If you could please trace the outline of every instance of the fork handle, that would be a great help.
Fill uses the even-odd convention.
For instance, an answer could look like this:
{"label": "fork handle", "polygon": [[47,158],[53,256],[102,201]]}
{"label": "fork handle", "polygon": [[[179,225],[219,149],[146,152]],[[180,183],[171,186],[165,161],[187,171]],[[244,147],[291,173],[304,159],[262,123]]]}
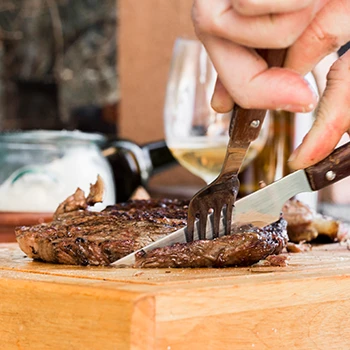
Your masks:
{"label": "fork handle", "polygon": [[[226,155],[222,170],[222,175],[237,175],[244,158],[247,150],[251,142],[257,138],[259,134],[266,114],[266,110],[256,109],[245,109],[235,104],[231,119],[229,133],[230,137]],[[286,49],[278,49],[276,50],[256,50],[266,61],[269,67],[282,67],[286,54]]]}
{"label": "fork handle", "polygon": [[[249,109],[245,109],[237,105],[235,105],[231,119],[230,128],[230,142],[234,141],[236,143],[249,143],[255,140],[258,136],[263,122],[266,114],[266,110]],[[282,67],[285,59],[286,53],[286,49],[276,49],[274,50],[257,50],[260,56],[265,59],[269,67]]]}
{"label": "fork handle", "polygon": [[266,114],[266,110],[250,109],[244,109],[237,105],[235,105],[231,119],[230,128],[230,134],[229,147],[233,147],[238,144],[243,146],[248,145],[258,137],[263,122]]}

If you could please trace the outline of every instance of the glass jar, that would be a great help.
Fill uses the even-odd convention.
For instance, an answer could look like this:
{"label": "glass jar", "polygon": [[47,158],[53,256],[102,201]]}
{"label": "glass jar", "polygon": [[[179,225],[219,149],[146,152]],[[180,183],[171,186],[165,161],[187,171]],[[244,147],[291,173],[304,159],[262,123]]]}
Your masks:
{"label": "glass jar", "polygon": [[90,184],[95,182],[99,173],[105,183],[105,193],[103,202],[93,207],[98,210],[107,205],[115,204],[115,190],[112,170],[106,158],[102,155],[100,147],[106,143],[105,137],[98,134],[89,134],[76,131],[26,131],[22,132],[12,132],[0,133],[0,211],[13,212],[31,212],[52,213],[62,201],[75,192],[78,186],[88,195]]}

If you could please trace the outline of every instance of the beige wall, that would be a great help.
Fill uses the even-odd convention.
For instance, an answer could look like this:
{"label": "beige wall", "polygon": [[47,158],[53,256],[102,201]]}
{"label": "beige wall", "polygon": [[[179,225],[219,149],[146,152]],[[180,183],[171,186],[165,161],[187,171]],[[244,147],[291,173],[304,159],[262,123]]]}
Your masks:
{"label": "beige wall", "polygon": [[[192,0],[119,0],[119,41],[118,45],[119,55],[118,68],[121,82],[120,129],[121,137],[126,137],[141,143],[164,138],[163,125],[163,109],[166,85],[169,67],[174,41],[178,36],[195,37],[190,17]],[[185,170],[178,168],[161,176],[157,176],[152,182],[163,185],[173,184],[194,185],[203,184],[197,178]]]}
{"label": "beige wall", "polygon": [[190,18],[191,0],[119,0],[119,59],[118,66],[120,75],[122,92],[120,130],[123,137],[131,137],[137,141],[142,142],[152,140],[163,137],[163,106],[165,89],[173,43],[177,36],[187,35],[193,35],[192,23]]}

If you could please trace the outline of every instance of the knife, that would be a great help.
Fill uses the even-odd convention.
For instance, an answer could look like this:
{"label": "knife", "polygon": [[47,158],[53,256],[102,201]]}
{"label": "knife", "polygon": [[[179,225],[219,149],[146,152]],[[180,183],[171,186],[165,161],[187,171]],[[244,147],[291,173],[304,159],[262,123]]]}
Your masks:
{"label": "knife", "polygon": [[[232,221],[235,225],[240,224],[249,223],[259,227],[263,227],[278,220],[283,206],[286,201],[299,193],[317,191],[342,179],[350,175],[350,141],[344,145],[336,149],[326,158],[318,163],[303,170],[299,170],[237,201],[232,214]],[[186,235],[187,227],[184,227],[114,262],[110,265],[117,267],[132,267],[135,262],[135,254],[142,251],[147,252],[154,249],[172,245],[175,243],[186,243]],[[206,238],[212,239],[213,235],[213,216],[208,214]],[[224,228],[223,221],[225,216],[222,214],[219,236],[224,236]],[[195,224],[194,240],[198,240],[198,228]]]}

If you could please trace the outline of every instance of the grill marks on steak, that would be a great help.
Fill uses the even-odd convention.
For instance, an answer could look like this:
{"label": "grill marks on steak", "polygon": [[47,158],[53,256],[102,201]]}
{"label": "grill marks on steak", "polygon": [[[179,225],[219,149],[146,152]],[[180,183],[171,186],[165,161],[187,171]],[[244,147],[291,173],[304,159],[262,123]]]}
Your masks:
{"label": "grill marks on steak", "polygon": [[173,246],[156,249],[146,253],[142,251],[136,254],[136,260],[135,267],[141,268],[145,267],[160,268],[213,267],[236,266],[249,266],[272,254],[279,254],[287,243],[286,224],[286,220],[280,219],[279,221],[262,229],[251,226],[246,226],[242,227],[236,232],[228,236],[221,237],[213,240],[201,240],[183,244],[174,244]]}
{"label": "grill marks on steak", "polygon": [[[149,244],[186,225],[188,206],[188,201],[172,200],[167,199],[157,200],[136,200],[107,207],[104,211],[98,213],[87,210],[88,206],[102,200],[103,183],[100,177],[96,184],[91,186],[89,195],[86,199],[84,193],[80,188],[71,196],[61,203],[56,211],[52,223],[16,228],[16,237],[21,249],[31,258],[48,262],[77,265],[107,265]],[[136,267],[204,267],[247,266],[255,263],[271,254],[279,254],[287,243],[286,220],[281,219],[277,222],[262,229],[246,225],[235,229],[230,236],[226,236],[211,240],[203,240],[156,249],[148,253],[137,254],[136,261]]]}
{"label": "grill marks on steak", "polygon": [[[108,207],[103,211],[99,213],[82,210],[60,214],[50,224],[42,224],[29,227],[20,227],[16,229],[17,240],[22,250],[31,258],[48,262],[78,265],[107,265],[132,252],[141,248],[173,231],[185,226],[188,206],[188,201],[168,200],[145,200],[143,201],[132,201]],[[204,267],[247,266],[255,263],[271,254],[279,254],[287,243],[286,226],[286,221],[281,218],[278,222],[261,229],[247,225],[238,229],[234,234],[211,240],[203,240],[185,244],[176,244],[170,247],[160,248],[146,254],[137,254],[136,261],[136,267]]]}
{"label": "grill marks on steak", "polygon": [[107,265],[132,252],[139,249],[148,244],[163,237],[167,234],[186,225],[187,202],[175,200],[147,200],[143,201],[133,201],[108,207],[103,211],[99,213],[81,210],[60,214],[49,224],[42,224],[29,227],[20,227],[16,229],[16,237],[21,249],[31,258],[48,262],[81,265]]}

